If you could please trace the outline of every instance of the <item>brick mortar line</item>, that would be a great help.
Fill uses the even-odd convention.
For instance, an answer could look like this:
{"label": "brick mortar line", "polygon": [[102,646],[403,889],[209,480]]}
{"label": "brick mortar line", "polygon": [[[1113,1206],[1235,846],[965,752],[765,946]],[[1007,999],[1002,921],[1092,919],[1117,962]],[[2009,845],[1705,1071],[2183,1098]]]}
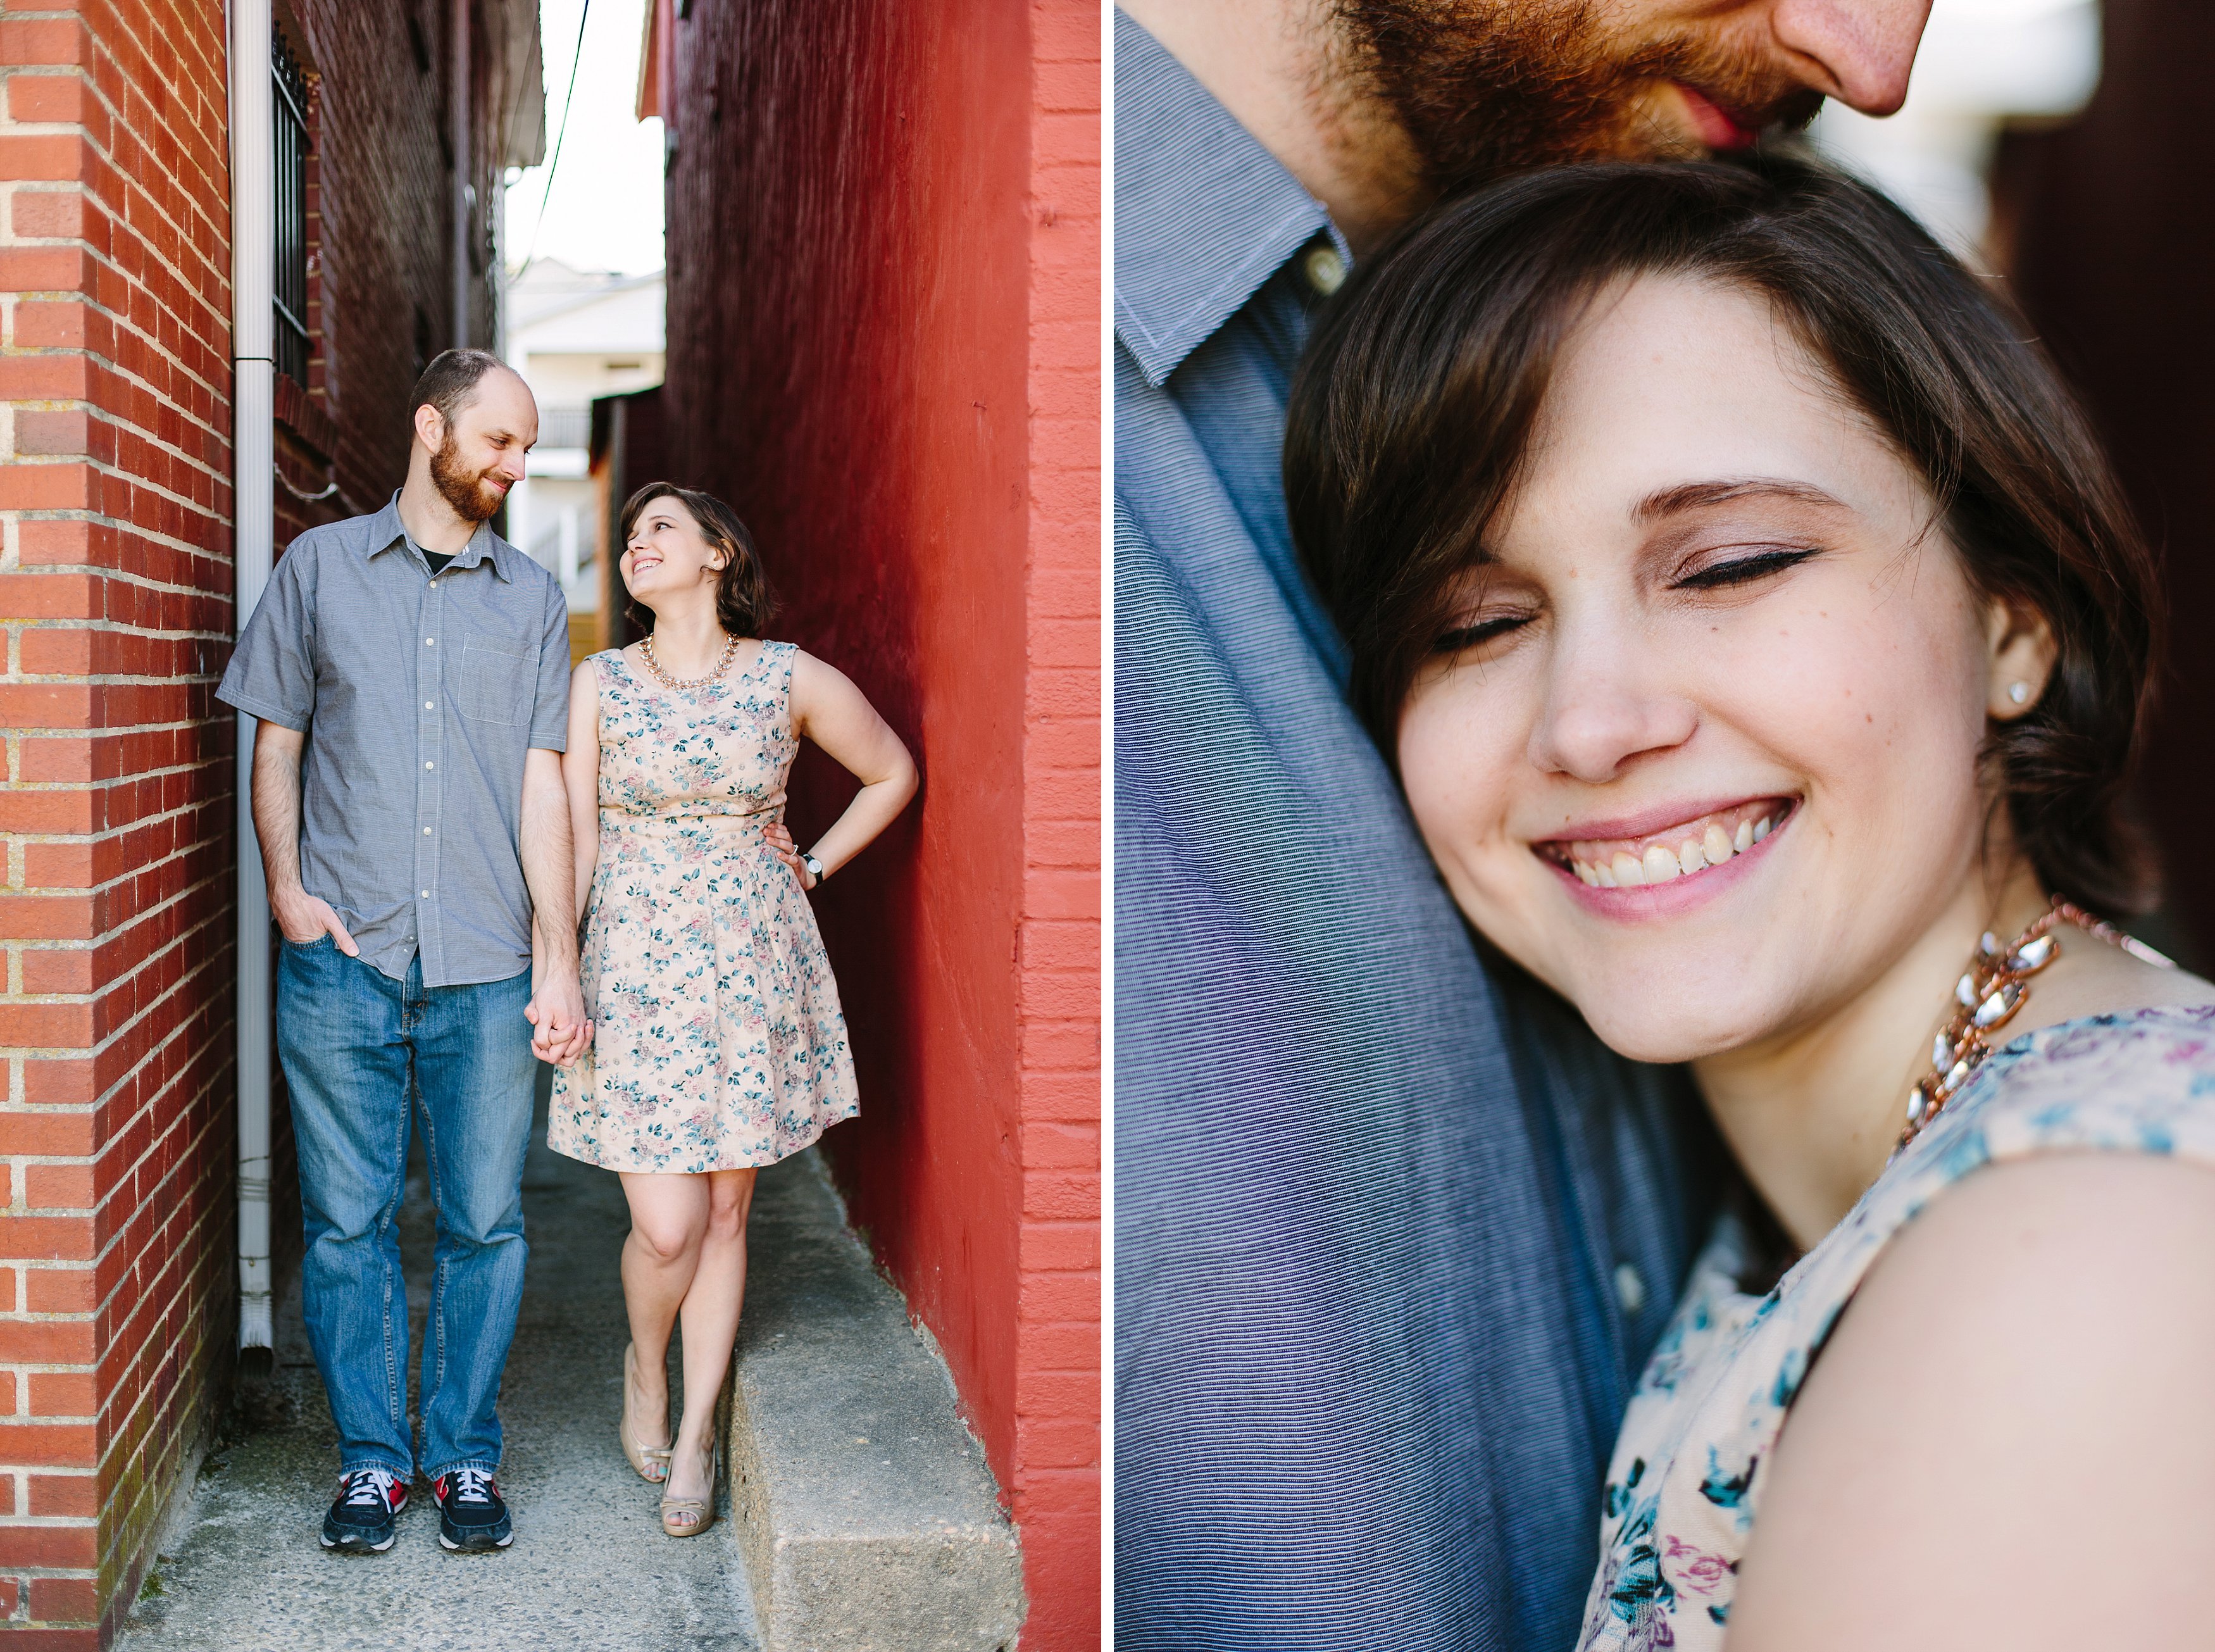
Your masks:
{"label": "brick mortar line", "polygon": [[[227,477],[229,471],[218,470],[148,428],[88,397],[68,397],[14,402],[15,413],[70,413],[83,410],[87,416],[114,429],[130,433],[160,454],[181,461],[197,472],[215,477]],[[25,453],[12,441],[3,458],[6,464],[20,466],[43,464],[84,464],[114,471],[120,470],[113,462],[95,458],[89,451]],[[229,437],[198,421],[182,407],[171,403],[186,426],[205,432],[229,446]],[[6,359],[29,359],[18,352]],[[136,477],[136,472],[120,472]],[[90,355],[89,352],[68,353]]]}
{"label": "brick mortar line", "polygon": [[[147,969],[192,940],[204,924],[172,939],[96,991],[83,993],[38,993],[11,992],[0,995],[0,1008],[97,1006],[117,991],[131,984]],[[51,951],[71,949],[86,953],[95,949],[101,942],[60,943],[36,950]],[[118,930],[111,939],[122,939],[126,932]],[[207,922],[219,924],[220,918]]]}
{"label": "brick mortar line", "polygon": [[[228,436],[211,425],[199,423],[175,396],[157,390],[144,378],[107,355],[83,345],[20,345],[11,341],[0,346],[0,360],[81,358],[96,363],[128,385],[143,390],[152,398],[175,408],[187,421],[228,443]],[[165,360],[191,384],[205,390],[212,401],[227,406],[230,399],[212,383],[193,373],[182,357],[124,317],[121,329],[146,342],[151,353]],[[114,322],[116,313],[82,292],[70,289],[65,298],[43,302],[80,302]],[[102,404],[87,396],[39,398],[100,408]],[[187,329],[187,335],[223,359],[216,341],[204,338]],[[14,304],[29,295],[5,293],[0,298]],[[126,285],[141,291],[149,290],[126,277]]]}
{"label": "brick mortar line", "polygon": [[[0,563],[0,574],[32,578],[77,575],[111,580],[133,591],[206,598],[236,605],[233,593],[200,586],[163,584],[146,580],[133,572],[95,562],[23,564],[19,546],[13,561]],[[12,509],[0,512],[0,519],[17,524],[60,521],[114,527],[163,548],[227,566],[230,558],[187,544],[156,531],[140,528],[102,513],[83,510]],[[12,616],[0,622],[17,628],[46,623],[86,625],[105,624],[121,631],[146,629],[90,617]],[[212,631],[189,634],[221,638],[225,633]],[[228,530],[230,518],[213,519]]]}
{"label": "brick mortar line", "polygon": [[[199,377],[182,355],[81,289],[60,290],[62,298],[43,299],[35,293],[0,293],[0,298],[11,304],[21,303],[79,303],[117,325],[119,330],[145,342],[151,354],[160,357],[189,383],[204,390],[213,401],[227,401],[212,382]],[[172,400],[114,359],[83,345],[21,345],[12,341],[14,318],[9,316],[10,341],[0,347],[0,357],[27,359],[45,357],[80,356],[100,363],[110,372],[163,401]],[[218,343],[191,329],[186,317],[175,315],[156,300],[156,307],[178,323],[186,338],[206,347],[211,354],[221,355]],[[144,282],[124,276],[126,287],[151,295],[152,289]],[[211,426],[199,425],[218,435]],[[182,413],[183,405],[172,402]]]}
{"label": "brick mortar line", "polygon": [[[101,1043],[89,1047],[0,1047],[0,1060],[95,1060],[118,1040],[127,1036],[187,985],[212,967],[219,953],[211,954],[201,964],[187,971],[139,1011],[120,1024]],[[63,996],[10,995],[0,1000],[0,1007],[12,1008],[50,1004],[65,1006],[97,1004],[100,994]],[[98,1108],[114,1090],[137,1076],[145,1066],[143,1059],[101,1097],[90,1103],[52,1104],[58,1114],[68,1115]],[[184,944],[206,925],[203,924],[186,931],[144,961],[149,965]],[[145,967],[144,964],[111,985],[110,991],[126,984]],[[189,1016],[171,1031],[181,1032],[191,1023]],[[0,1116],[6,1112],[26,1109],[0,1109]],[[207,922],[220,924],[220,918]]]}
{"label": "brick mortar line", "polygon": [[[78,465],[101,476],[120,477],[164,500],[205,516],[212,522],[229,522],[212,505],[205,506],[114,463],[85,455],[27,455],[11,451],[0,457],[0,473],[9,468],[49,468]],[[149,434],[141,437],[156,450],[212,479],[224,480],[229,472],[214,470]],[[88,507],[42,507],[54,510],[56,514],[45,519],[69,519],[64,512],[80,512],[88,519],[103,518],[120,521],[111,513],[94,511]],[[10,515],[38,520],[40,507],[9,511]],[[149,537],[163,538],[156,530],[146,530]]]}

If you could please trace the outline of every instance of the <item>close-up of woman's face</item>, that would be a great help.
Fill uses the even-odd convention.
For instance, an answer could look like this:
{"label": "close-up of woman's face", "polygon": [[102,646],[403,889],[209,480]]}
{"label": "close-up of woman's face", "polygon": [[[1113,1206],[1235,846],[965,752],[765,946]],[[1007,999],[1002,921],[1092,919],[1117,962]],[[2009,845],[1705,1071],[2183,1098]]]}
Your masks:
{"label": "close-up of woman's face", "polygon": [[713,585],[721,572],[725,556],[707,537],[691,512],[677,497],[664,494],[649,501],[633,522],[621,557],[620,570],[629,594],[651,608],[657,594],[676,593],[700,584]]}
{"label": "close-up of woman's face", "polygon": [[1639,1059],[1682,1061],[1785,1033],[1850,998],[1902,952],[1980,867],[1991,801],[1979,777],[1979,751],[2025,651],[2004,608],[1979,597],[1939,525],[1926,482],[1840,394],[1764,298],[1711,282],[1647,276],[1602,294],[1560,353],[1520,480],[1486,535],[1487,563],[1470,575],[1402,709],[1397,752],[1414,815],[1459,906],[1491,941],[1576,1004],[1605,1042]]}

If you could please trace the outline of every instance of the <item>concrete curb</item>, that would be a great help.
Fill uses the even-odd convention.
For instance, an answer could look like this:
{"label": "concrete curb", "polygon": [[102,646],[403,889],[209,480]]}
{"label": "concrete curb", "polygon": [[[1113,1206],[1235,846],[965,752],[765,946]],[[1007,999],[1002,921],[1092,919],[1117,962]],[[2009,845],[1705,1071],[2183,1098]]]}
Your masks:
{"label": "concrete curb", "polygon": [[949,1374],[852,1233],[813,1149],[762,1172],[749,1229],[748,1285],[727,1438],[733,1527],[745,1560],[764,1652],[1013,1652],[1024,1614],[1020,1552],[981,1451],[960,1420]]}

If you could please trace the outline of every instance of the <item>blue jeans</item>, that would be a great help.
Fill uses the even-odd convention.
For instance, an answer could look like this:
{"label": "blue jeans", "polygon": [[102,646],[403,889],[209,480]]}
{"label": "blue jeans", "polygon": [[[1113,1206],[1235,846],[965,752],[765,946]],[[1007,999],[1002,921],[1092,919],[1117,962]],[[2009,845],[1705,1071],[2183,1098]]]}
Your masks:
{"label": "blue jeans", "polygon": [[417,1465],[406,1416],[409,1320],[397,1237],[412,1114],[423,1135],[439,1234],[420,1383],[423,1468],[433,1477],[461,1466],[495,1470],[501,1452],[496,1400],[519,1308],[527,1252],[521,1212],[521,1180],[532,1116],[535,1067],[524,1010],[530,998],[529,972],[489,984],[425,989],[418,960],[403,984],[342,953],[328,937],[306,945],[283,943],[278,973],[277,1032],[297,1142],[306,1244],[303,1281],[306,1326],[341,1440],[342,1471],[378,1466],[407,1478]]}

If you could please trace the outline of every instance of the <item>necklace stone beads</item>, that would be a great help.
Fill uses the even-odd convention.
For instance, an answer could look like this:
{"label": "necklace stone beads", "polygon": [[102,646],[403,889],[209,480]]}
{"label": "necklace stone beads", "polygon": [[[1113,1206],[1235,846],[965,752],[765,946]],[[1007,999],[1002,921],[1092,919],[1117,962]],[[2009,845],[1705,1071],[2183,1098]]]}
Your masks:
{"label": "necklace stone beads", "polygon": [[733,657],[740,639],[730,636],[715,668],[705,676],[695,679],[683,680],[675,678],[664,668],[655,654],[652,635],[650,634],[641,642],[641,654],[653,675],[665,686],[673,691],[693,691],[707,686],[721,678]]}
{"label": "necklace stone beads", "polygon": [[1896,1158],[1954,1098],[1992,1051],[1991,1035],[2014,1018],[2028,996],[2028,979],[2050,966],[2061,949],[2054,928],[2065,922],[2150,963],[2173,968],[2171,961],[2069,902],[2057,898],[2051,907],[2010,943],[2003,946],[1991,931],[1983,935],[1968,968],[1954,986],[1954,1011],[1933,1041],[1931,1071],[1908,1092],[1905,1127],[1891,1156]]}

